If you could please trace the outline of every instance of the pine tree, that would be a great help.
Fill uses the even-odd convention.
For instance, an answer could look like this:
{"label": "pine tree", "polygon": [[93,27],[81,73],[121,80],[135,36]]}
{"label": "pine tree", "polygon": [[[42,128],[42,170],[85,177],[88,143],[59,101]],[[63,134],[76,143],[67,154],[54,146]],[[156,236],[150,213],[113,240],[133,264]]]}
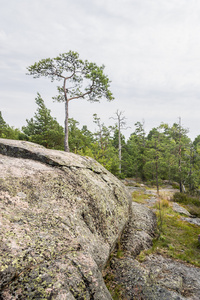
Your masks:
{"label": "pine tree", "polygon": [[27,124],[27,126],[22,127],[23,132],[28,136],[30,141],[40,144],[46,147],[46,148],[50,148],[62,150],[63,149],[64,137],[64,132],[63,128],[56,120],[56,119],[51,116],[51,111],[45,106],[44,101],[41,97],[41,96],[38,92],[36,100],[35,98],[36,103],[38,106],[37,111],[34,116],[34,117],[29,120],[26,120]]}

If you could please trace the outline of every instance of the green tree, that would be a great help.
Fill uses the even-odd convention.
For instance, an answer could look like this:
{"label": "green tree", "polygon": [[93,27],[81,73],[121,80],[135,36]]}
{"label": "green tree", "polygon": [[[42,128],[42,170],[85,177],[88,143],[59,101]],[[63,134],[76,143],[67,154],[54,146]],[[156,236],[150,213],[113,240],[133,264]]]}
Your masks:
{"label": "green tree", "polygon": [[113,136],[110,134],[112,133],[114,128],[112,126],[106,127],[101,121],[97,114],[93,114],[94,120],[94,122],[97,126],[98,128],[94,135],[94,142],[92,145],[92,149],[93,157],[107,169],[115,175],[119,175],[119,163],[117,151],[113,145]]}
{"label": "green tree", "polygon": [[52,81],[57,80],[63,82],[62,86],[58,86],[58,96],[52,98],[59,102],[65,102],[65,138],[64,147],[65,151],[69,152],[69,144],[68,140],[69,136],[68,126],[69,114],[69,101],[77,99],[84,99],[88,100],[92,102],[99,101],[103,96],[109,101],[114,99],[110,90],[109,91],[110,83],[108,77],[104,73],[104,65],[98,67],[95,63],[91,63],[86,60],[84,61],[79,58],[79,54],[70,50],[68,53],[61,54],[55,58],[51,59],[52,58],[43,59],[27,68],[29,73],[28,74],[33,76],[34,78],[38,78],[42,76],[48,77]]}
{"label": "green tree", "polygon": [[95,137],[96,135],[96,141],[98,141],[99,146],[102,150],[103,151],[105,150],[110,142],[111,133],[113,129],[113,127],[111,126],[107,127],[103,124],[105,123],[101,123],[101,119],[96,115],[98,114],[93,114],[93,118],[94,118],[93,122],[97,125],[98,129],[94,134]]}
{"label": "green tree", "polygon": [[8,126],[7,125],[2,116],[1,110],[0,112],[0,137],[3,138],[5,137],[5,131],[6,131]]}
{"label": "green tree", "polygon": [[173,180],[178,180],[175,177],[177,173],[177,146],[176,142],[172,137],[172,132],[171,128],[168,124],[164,123],[160,123],[162,124],[158,127],[160,131],[161,133],[162,131],[162,144],[163,144],[162,148],[164,149],[163,154],[163,162],[162,166],[163,166],[162,170],[163,178],[164,179],[168,180],[170,182]]}
{"label": "green tree", "polygon": [[149,133],[147,138],[146,163],[145,167],[146,177],[150,178],[149,177],[152,172],[152,177],[158,184],[160,180],[179,181],[180,191],[182,192],[185,184],[188,185],[191,180],[191,174],[192,169],[191,164],[191,142],[187,135],[187,130],[182,127],[181,124],[174,124],[171,127],[167,124],[162,123],[159,127],[152,129]]}
{"label": "green tree", "polygon": [[174,123],[172,127],[170,128],[170,132],[171,136],[174,141],[176,146],[175,151],[176,151],[177,163],[178,171],[176,172],[178,181],[179,183],[180,192],[184,192],[184,186],[183,184],[187,181],[187,177],[189,170],[189,161],[188,156],[189,158],[191,140],[187,137],[188,130],[182,127],[181,123],[181,119],[179,117],[179,123]]}
{"label": "green tree", "polygon": [[86,151],[86,148],[90,148],[93,141],[93,134],[86,128],[88,127],[84,125],[82,129],[80,129],[78,128],[79,122],[78,122],[72,118],[69,118],[69,146],[72,152],[77,153],[81,153],[79,154],[85,155]]}
{"label": "green tree", "polygon": [[200,135],[199,135],[194,139],[193,144],[193,145],[195,148],[196,149],[200,148]]}
{"label": "green tree", "polygon": [[127,153],[125,154],[126,158],[126,165],[128,173],[127,175],[129,176],[133,176],[143,179],[141,180],[145,180],[144,167],[146,159],[145,157],[146,139],[144,127],[144,123],[138,122],[134,124],[136,128],[135,131],[131,135],[127,142],[127,146],[126,147]]}
{"label": "green tree", "polygon": [[12,139],[17,140],[22,140],[26,139],[25,135],[18,129],[10,126],[7,124],[3,118],[1,111],[0,112],[0,138]]}
{"label": "green tree", "polygon": [[164,134],[161,129],[163,128],[160,126],[157,128],[153,128],[149,133],[147,137],[146,154],[146,161],[145,168],[147,173],[149,168],[149,166],[151,170],[150,173],[152,174],[152,178],[153,182],[155,181],[157,189],[157,193],[159,194],[159,190],[160,180],[162,179],[166,179],[167,174],[166,170],[167,168],[165,155],[167,142],[166,143],[166,138]]}
{"label": "green tree", "polygon": [[200,135],[197,136],[197,137],[191,145],[190,160],[190,192],[195,193],[193,194],[198,193],[199,195],[200,183]]}
{"label": "green tree", "polygon": [[23,132],[28,136],[30,141],[33,142],[40,144],[46,147],[47,148],[51,148],[61,150],[63,149],[64,133],[63,127],[56,121],[56,119],[51,116],[51,111],[45,106],[44,101],[41,97],[41,96],[38,92],[37,97],[35,100],[38,107],[34,117],[29,120],[26,120],[27,124],[27,125],[22,127]]}

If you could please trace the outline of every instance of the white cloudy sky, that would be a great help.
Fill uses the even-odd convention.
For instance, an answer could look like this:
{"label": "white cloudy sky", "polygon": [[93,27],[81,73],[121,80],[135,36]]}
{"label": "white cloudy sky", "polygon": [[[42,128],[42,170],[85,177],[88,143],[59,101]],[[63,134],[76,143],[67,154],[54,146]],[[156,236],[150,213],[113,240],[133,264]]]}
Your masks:
{"label": "white cloudy sky", "polygon": [[51,97],[56,95],[56,87],[46,78],[34,79],[26,74],[26,67],[43,58],[54,57],[61,53],[71,50],[76,51],[80,54],[80,58],[106,65],[105,72],[112,82],[111,87],[115,100],[110,103],[103,100],[99,103],[90,103],[84,100],[70,101],[70,116],[79,121],[81,126],[87,124],[89,129],[95,130],[92,114],[96,113],[107,126],[114,121],[110,119],[119,108],[127,118],[127,125],[132,127],[125,132],[128,137],[134,130],[134,124],[138,121],[145,121],[145,127],[147,132],[153,127],[159,126],[162,121],[171,125],[181,117],[183,126],[190,129],[189,135],[193,140],[200,132],[199,124],[200,100],[200,0],[50,0],[0,0],[0,109],[6,122],[10,125],[19,128],[26,123],[26,119],[31,118],[36,110],[35,98],[38,91],[41,95],[47,107],[51,109],[52,113],[63,126],[64,119],[64,103],[53,103]]}

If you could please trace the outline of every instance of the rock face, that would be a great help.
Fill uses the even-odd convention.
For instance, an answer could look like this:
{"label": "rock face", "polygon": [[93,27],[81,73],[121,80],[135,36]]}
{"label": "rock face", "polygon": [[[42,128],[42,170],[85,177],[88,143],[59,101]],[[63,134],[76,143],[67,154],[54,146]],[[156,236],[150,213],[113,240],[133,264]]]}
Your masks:
{"label": "rock face", "polygon": [[93,159],[79,156],[75,154],[52,150],[48,150],[43,147],[27,142],[0,139],[0,207],[1,211],[0,220],[0,299],[82,299],[107,300],[112,299],[104,283],[101,271],[104,267],[122,232],[130,217],[130,196],[123,184]]}
{"label": "rock face", "polygon": [[113,258],[111,262],[112,273],[115,278],[115,283],[120,287],[122,292],[121,299],[131,300],[134,299],[157,300],[187,300],[185,299],[196,300],[200,299],[200,269],[195,267],[190,266],[168,258],[165,258],[160,255],[149,255],[143,263],[138,262],[137,260],[130,256],[126,256],[121,259]]}
{"label": "rock face", "polygon": [[174,211],[179,213],[182,214],[189,216],[191,216],[191,214],[183,207],[178,204],[179,203],[173,202],[172,205]]}
{"label": "rock face", "polygon": [[[32,143],[0,139],[0,289],[0,300],[34,299],[51,300],[108,300],[112,298],[104,282],[102,274],[110,277],[110,281],[117,285],[120,297],[115,299],[131,300],[135,299],[154,300],[188,299],[193,300],[200,299],[200,269],[157,255],[149,255],[143,262],[139,262],[136,258],[140,251],[151,247],[156,227],[156,218],[152,210],[140,204],[132,202],[128,189],[116,178],[93,159],[59,151],[49,150]],[[123,253],[122,258],[115,255],[117,249]],[[151,201],[155,204],[156,198],[152,197]]]}
{"label": "rock face", "polygon": [[124,230],[121,239],[121,244],[124,252],[125,251],[127,255],[128,253],[132,256],[135,257],[143,250],[150,248],[152,245],[152,240],[154,236],[157,224],[155,215],[151,210],[144,206],[140,204],[133,202],[132,205],[132,210],[131,217]]}

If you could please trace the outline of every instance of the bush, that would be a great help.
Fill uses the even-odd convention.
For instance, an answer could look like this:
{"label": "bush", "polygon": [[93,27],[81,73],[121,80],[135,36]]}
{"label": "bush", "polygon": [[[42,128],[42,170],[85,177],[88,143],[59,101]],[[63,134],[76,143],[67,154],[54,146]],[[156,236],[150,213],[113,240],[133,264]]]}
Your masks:
{"label": "bush", "polygon": [[196,197],[193,197],[189,195],[182,193],[176,192],[173,197],[173,201],[176,202],[181,203],[186,205],[190,205],[192,204],[196,206],[200,207],[200,199]]}
{"label": "bush", "polygon": [[175,182],[172,183],[172,188],[175,189],[179,189],[179,184]]}
{"label": "bush", "polygon": [[190,204],[192,205],[187,205],[187,209],[191,215],[192,215],[196,217],[200,218],[200,205],[198,208],[196,205]]}

